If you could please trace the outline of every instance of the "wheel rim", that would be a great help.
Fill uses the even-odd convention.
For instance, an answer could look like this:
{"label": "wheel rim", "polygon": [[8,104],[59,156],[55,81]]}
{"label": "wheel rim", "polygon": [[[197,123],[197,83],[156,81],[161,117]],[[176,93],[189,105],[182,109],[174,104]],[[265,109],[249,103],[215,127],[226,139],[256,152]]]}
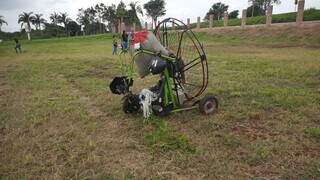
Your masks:
{"label": "wheel rim", "polygon": [[207,101],[204,105],[204,111],[206,114],[210,114],[210,113],[214,112],[215,108],[214,102],[212,101]]}

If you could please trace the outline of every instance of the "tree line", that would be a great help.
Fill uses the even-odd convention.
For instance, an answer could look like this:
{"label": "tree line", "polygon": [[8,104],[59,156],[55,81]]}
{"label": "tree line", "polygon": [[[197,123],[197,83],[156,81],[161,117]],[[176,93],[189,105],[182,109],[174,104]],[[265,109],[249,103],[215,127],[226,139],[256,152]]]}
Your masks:
{"label": "tree line", "polygon": [[90,7],[86,9],[80,8],[77,15],[77,20],[83,27],[83,32],[87,34],[94,34],[98,32],[102,33],[106,27],[108,30],[114,29],[117,33],[119,30],[119,26],[123,23],[127,25],[131,25],[135,23],[138,29],[142,26],[138,15],[144,16],[143,9],[146,11],[146,15],[151,18],[153,22],[157,22],[158,18],[166,14],[165,5],[165,0],[151,0],[144,4],[143,8],[136,2],[132,2],[127,5],[122,1],[116,6],[115,4],[108,6],[102,3],[98,4],[93,7]]}
{"label": "tree line", "polygon": [[[35,34],[48,37],[65,36],[86,35],[104,33],[113,30],[117,32],[119,31],[119,25],[124,24],[129,25],[136,24],[137,29],[141,29],[142,25],[138,15],[150,17],[155,27],[159,17],[166,15],[165,0],[151,0],[141,6],[140,6],[138,2],[132,2],[127,5],[121,0],[118,5],[112,4],[108,6],[103,3],[100,3],[90,7],[79,9],[76,20],[72,20],[66,12],[59,12],[61,13],[54,12],[50,14],[49,21],[43,18],[43,14],[30,12],[24,12],[19,15],[18,19],[18,23],[21,24],[22,32],[26,32],[29,36],[31,31]],[[247,9],[247,17],[265,15],[268,6],[275,4],[279,4],[281,0],[247,0],[252,4]],[[208,20],[210,15],[213,15],[214,19],[218,20],[222,19],[225,11],[228,11],[229,6],[220,2],[212,5],[206,14],[204,19]],[[238,18],[239,14],[238,9],[229,13],[229,19]],[[8,24],[4,19],[4,17],[0,15],[0,33],[1,31],[1,25]],[[33,24],[35,29],[31,29]],[[143,8],[146,12],[144,15]]]}
{"label": "tree line", "polygon": [[[142,6],[141,6],[136,2],[132,2],[127,5],[121,0],[118,5],[112,4],[108,6],[103,3],[100,3],[90,7],[79,9],[76,20],[72,20],[66,12],[59,12],[61,13],[54,12],[50,15],[49,20],[43,19],[43,14],[30,12],[23,12],[18,17],[18,23],[21,24],[21,28],[23,33],[25,32],[29,37],[31,33],[46,36],[65,36],[86,35],[104,33],[113,29],[118,32],[118,28],[121,23],[125,23],[127,25],[131,25],[135,23],[138,30],[142,26],[138,15],[144,16],[143,9],[147,12],[145,15],[152,19],[155,23],[159,17],[165,15],[165,0],[151,0]],[[0,32],[2,25],[7,24],[3,16],[0,16]]]}

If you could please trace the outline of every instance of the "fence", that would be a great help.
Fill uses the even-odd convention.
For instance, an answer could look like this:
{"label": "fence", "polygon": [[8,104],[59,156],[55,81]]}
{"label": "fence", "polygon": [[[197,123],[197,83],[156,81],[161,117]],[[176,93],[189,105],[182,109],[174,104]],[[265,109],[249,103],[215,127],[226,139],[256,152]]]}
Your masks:
{"label": "fence", "polygon": [[[297,6],[296,20],[295,22],[297,26],[299,26],[303,24],[304,20],[304,12],[305,0],[299,0]],[[266,26],[271,26],[272,24],[273,6],[268,6],[270,7],[267,7],[265,23]],[[118,28],[118,32],[121,32],[122,30],[133,31],[141,30],[141,28],[137,28],[136,24],[134,24],[127,26],[123,23]],[[200,29],[201,27],[202,22],[201,21],[201,17],[197,17],[197,20],[196,25],[192,24],[190,18],[187,18],[187,25],[189,28],[193,28]],[[240,20],[240,26],[243,27],[249,26],[247,23],[247,11],[245,8],[242,12],[242,16]],[[228,14],[228,12],[224,12],[223,17],[223,27],[227,27],[231,21],[229,21]],[[209,28],[214,28],[214,16],[210,14],[208,24],[209,22]],[[143,28],[142,26],[142,29],[146,30],[150,29],[148,28],[148,24],[146,21]]]}
{"label": "fence", "polygon": [[[296,20],[295,24],[299,26],[303,24],[304,20],[304,12],[305,0],[299,0],[297,6],[298,6],[296,16]],[[265,17],[265,25],[267,26],[271,26],[272,22],[273,8],[273,6],[268,6],[267,9]],[[245,9],[243,10],[242,11],[242,16],[240,20],[239,24],[241,27],[245,27],[248,26],[247,23],[247,10]],[[197,20],[196,25],[190,23],[190,18],[187,19],[187,26],[190,28],[194,27],[192,28],[200,29],[201,27],[200,17],[198,17]],[[225,27],[229,26],[229,22],[233,22],[229,20],[228,12],[226,10],[223,15],[223,27]],[[207,27],[212,28],[214,28],[214,16],[212,15],[209,16],[209,21]]]}

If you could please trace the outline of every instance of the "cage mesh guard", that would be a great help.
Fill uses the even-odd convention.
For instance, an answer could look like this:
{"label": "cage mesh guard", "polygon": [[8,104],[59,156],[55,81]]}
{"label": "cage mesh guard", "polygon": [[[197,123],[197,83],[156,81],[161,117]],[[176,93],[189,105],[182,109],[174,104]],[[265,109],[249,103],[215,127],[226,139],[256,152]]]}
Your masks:
{"label": "cage mesh guard", "polygon": [[161,22],[156,28],[154,32],[156,36],[159,40],[162,45],[169,50],[174,54],[177,60],[181,60],[183,63],[183,67],[178,73],[180,78],[174,78],[175,83],[183,86],[186,97],[190,100],[202,94],[206,88],[208,83],[208,68],[206,56],[202,46],[199,41],[195,35],[184,23],[179,20],[172,18],[168,18]]}

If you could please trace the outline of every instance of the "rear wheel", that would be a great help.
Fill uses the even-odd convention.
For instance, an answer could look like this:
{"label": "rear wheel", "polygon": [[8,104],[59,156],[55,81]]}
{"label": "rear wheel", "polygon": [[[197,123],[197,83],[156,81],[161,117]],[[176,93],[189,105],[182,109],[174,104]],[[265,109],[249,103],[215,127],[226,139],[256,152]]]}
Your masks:
{"label": "rear wheel", "polygon": [[217,97],[216,99],[213,95],[209,94],[207,95],[203,98],[200,100],[199,105],[199,109],[202,114],[207,115],[213,114],[217,111],[218,107],[218,102]]}

